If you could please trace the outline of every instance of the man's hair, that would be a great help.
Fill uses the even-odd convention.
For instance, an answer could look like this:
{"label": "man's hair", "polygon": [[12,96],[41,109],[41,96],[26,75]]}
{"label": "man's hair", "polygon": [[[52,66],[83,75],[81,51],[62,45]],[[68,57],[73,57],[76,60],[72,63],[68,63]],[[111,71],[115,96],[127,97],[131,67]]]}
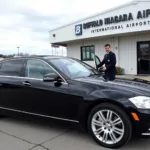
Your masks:
{"label": "man's hair", "polygon": [[110,44],[105,44],[105,47],[111,47]]}

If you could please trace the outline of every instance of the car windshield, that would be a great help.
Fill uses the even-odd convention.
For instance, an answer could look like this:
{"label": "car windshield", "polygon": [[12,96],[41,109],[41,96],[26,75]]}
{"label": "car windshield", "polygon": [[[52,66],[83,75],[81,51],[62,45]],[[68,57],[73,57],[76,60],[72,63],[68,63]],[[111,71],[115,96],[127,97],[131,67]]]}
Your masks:
{"label": "car windshield", "polygon": [[72,59],[70,58],[56,58],[54,59],[48,59],[56,68],[62,72],[67,76],[70,78],[77,78],[90,76],[94,75],[99,74],[97,70],[93,68],[88,65],[85,65],[87,64],[80,62],[82,61]]}

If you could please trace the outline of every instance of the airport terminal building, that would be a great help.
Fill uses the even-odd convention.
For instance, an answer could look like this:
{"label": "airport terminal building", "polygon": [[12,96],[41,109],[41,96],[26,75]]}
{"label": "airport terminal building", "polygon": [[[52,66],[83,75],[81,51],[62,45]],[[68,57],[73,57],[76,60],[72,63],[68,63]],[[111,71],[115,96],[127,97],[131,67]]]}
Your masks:
{"label": "airport terminal building", "polygon": [[100,13],[80,20],[63,26],[53,30],[49,31],[50,43],[68,47],[67,48],[67,56],[77,58],[89,64],[94,67],[95,63],[93,59],[95,55],[99,56],[102,60],[105,53],[104,48],[104,44],[111,44],[112,50],[116,55],[117,59],[117,66],[119,66],[125,70],[125,74],[131,74],[135,75],[139,74],[150,75],[150,0],[135,0],[129,3]]}

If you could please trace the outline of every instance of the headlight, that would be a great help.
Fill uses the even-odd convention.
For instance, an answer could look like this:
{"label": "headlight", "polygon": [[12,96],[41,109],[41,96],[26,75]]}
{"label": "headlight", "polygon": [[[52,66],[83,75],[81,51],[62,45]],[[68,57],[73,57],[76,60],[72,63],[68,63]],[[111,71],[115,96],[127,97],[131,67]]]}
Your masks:
{"label": "headlight", "polygon": [[144,109],[150,109],[150,97],[142,96],[136,96],[138,97],[129,98],[129,99],[137,108]]}

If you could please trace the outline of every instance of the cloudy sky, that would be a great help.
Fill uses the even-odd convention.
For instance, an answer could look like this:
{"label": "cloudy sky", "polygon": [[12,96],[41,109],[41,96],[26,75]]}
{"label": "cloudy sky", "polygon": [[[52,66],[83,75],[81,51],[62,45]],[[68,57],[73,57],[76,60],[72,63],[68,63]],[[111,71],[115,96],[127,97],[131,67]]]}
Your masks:
{"label": "cloudy sky", "polygon": [[[0,0],[0,54],[12,54],[17,53],[17,46],[21,47],[20,48],[20,52],[34,54],[51,54],[52,52],[51,46],[49,43],[49,36],[48,31],[52,29],[76,20],[102,11],[128,2],[132,0]],[[63,49],[64,54],[66,53],[64,48],[61,48],[60,48],[58,53],[62,55],[62,49]]]}

